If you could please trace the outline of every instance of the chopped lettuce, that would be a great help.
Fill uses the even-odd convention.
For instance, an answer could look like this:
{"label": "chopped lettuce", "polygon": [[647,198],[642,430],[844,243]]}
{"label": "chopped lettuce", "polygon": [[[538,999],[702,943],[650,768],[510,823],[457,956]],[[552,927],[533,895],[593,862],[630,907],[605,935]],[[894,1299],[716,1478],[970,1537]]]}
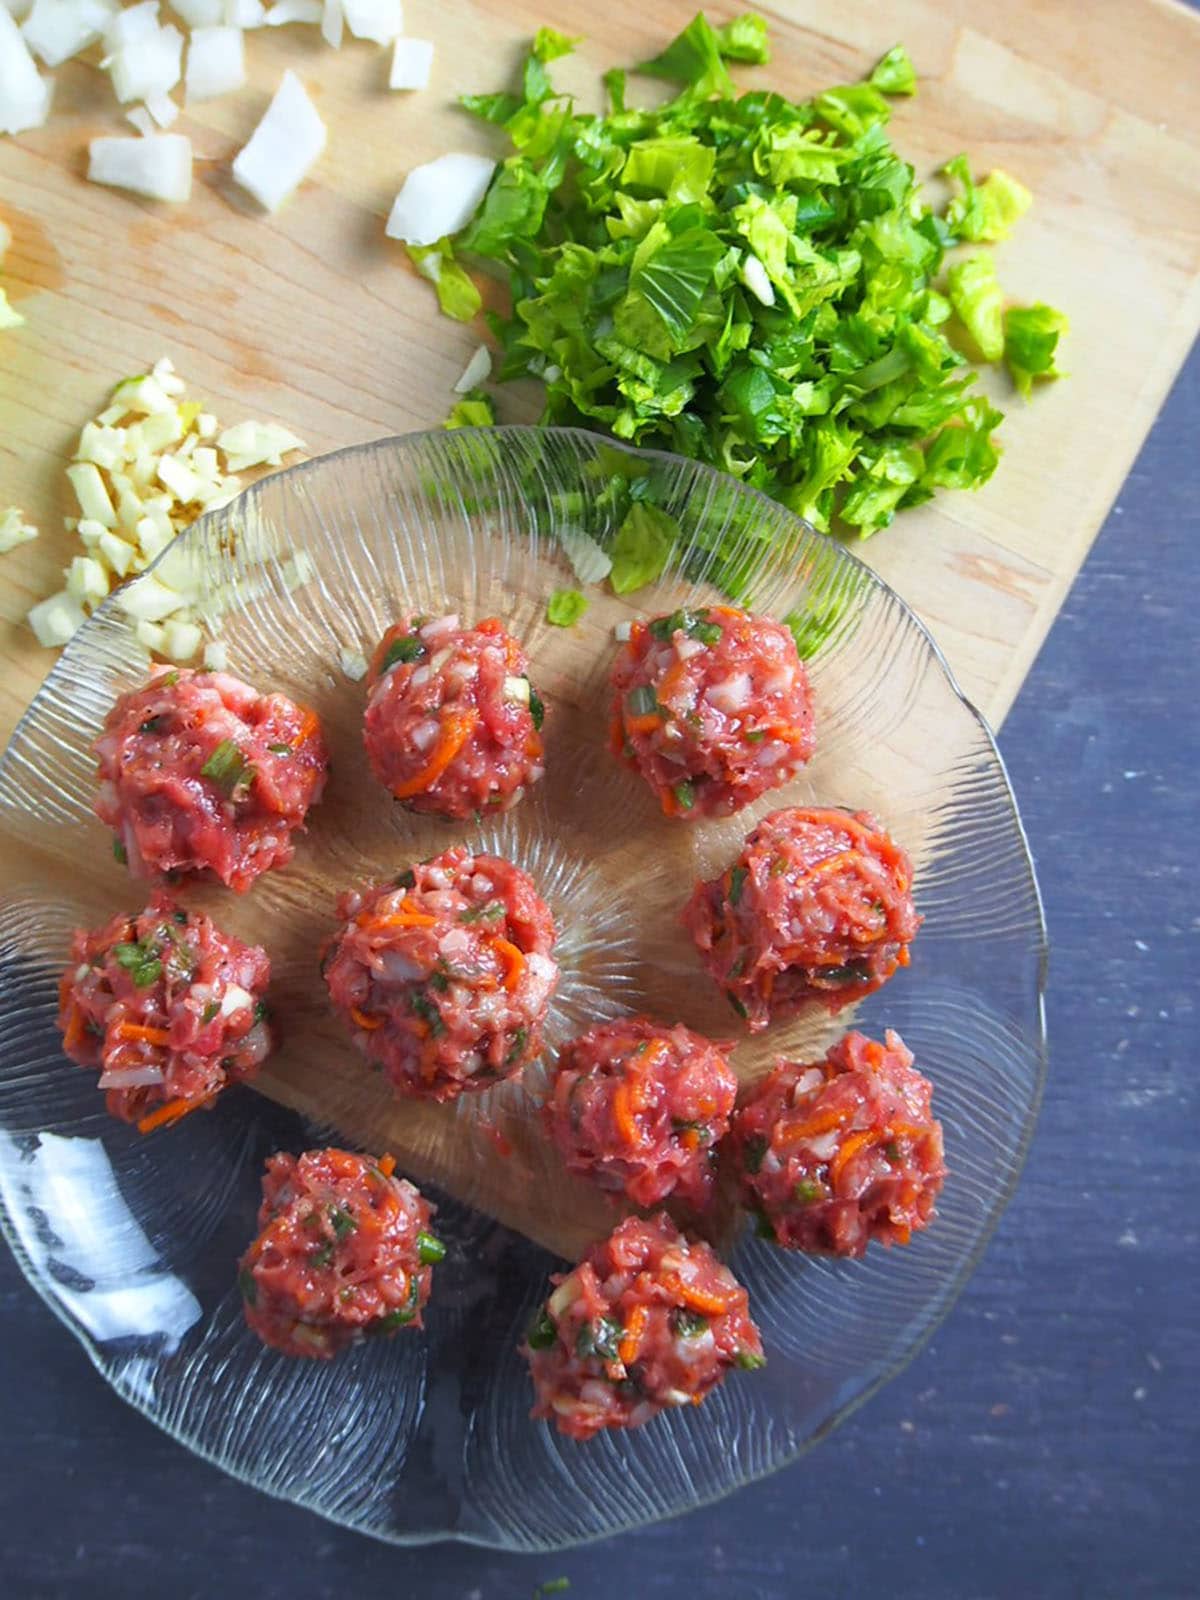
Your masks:
{"label": "chopped lettuce", "polygon": [[570,627],[582,618],[589,606],[589,600],[578,590],[565,588],[556,590],[551,594],[547,603],[546,614],[547,621],[552,625],[560,627]]}
{"label": "chopped lettuce", "polygon": [[1004,313],[1004,358],[1016,387],[1023,396],[1030,397],[1035,379],[1050,380],[1062,375],[1054,362],[1060,337],[1069,330],[1068,320],[1064,314],[1050,306],[1039,303],[1028,307],[1011,307]]}
{"label": "chopped lettuce", "polygon": [[481,391],[475,390],[467,394],[455,404],[443,425],[446,429],[455,429],[467,427],[482,427],[494,425],[496,420],[494,405],[490,397]]}
{"label": "chopped lettuce", "polygon": [[950,266],[947,276],[949,296],[952,306],[971,336],[983,358],[989,362],[998,361],[1004,353],[1003,296],[997,277],[994,261],[989,252],[980,252]]}
{"label": "chopped lettuce", "polygon": [[447,239],[442,239],[437,244],[429,246],[407,245],[408,254],[419,271],[435,285],[440,308],[445,315],[462,322],[470,322],[481,309],[482,299],[479,289],[466,271],[454,258],[452,243]]}
{"label": "chopped lettuce", "polygon": [[[950,337],[955,312],[987,362],[1005,355],[1004,304],[990,255],[947,261],[959,241],[999,239],[1029,202],[1027,190],[999,170],[977,185],[963,157],[947,168],[960,187],[945,216],[935,213],[887,132],[895,97],[915,92],[915,73],[902,45],[887,52],[863,83],[839,85],[800,103],[766,90],[737,94],[726,62],[767,60],[767,26],[750,13],[715,29],[701,13],[654,58],[633,69],[675,85],[674,96],[645,111],[626,106],[624,70],[607,73],[608,110],[586,114],[554,86],[549,65],[575,42],[551,30],[538,33],[514,87],[463,98],[468,111],[503,130],[512,145],[467,227],[417,262],[446,300],[446,272],[478,267],[507,282],[512,310],[486,316],[498,350],[495,376],[500,383],[533,377],[544,386],[543,424],[579,426],[709,463],[799,512],[819,528],[871,533],[942,488],[982,485],[999,459],[991,436],[1001,414],[973,394],[978,373]],[[590,530],[613,563],[611,585],[622,593],[653,580],[668,559],[671,539],[650,505],[613,471],[607,526]],[[744,544],[714,556],[713,573],[733,595],[753,566]],[[1033,325],[1018,319],[1009,342],[1015,372],[1038,373]],[[474,395],[455,408],[451,425],[491,422]],[[474,311],[474,298],[458,282],[451,315]]]}

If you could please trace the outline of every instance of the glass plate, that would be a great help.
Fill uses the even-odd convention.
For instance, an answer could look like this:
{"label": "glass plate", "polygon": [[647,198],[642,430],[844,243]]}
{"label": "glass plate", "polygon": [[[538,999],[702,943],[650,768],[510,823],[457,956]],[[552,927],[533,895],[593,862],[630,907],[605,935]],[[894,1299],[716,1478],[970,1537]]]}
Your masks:
{"label": "glass plate", "polygon": [[[92,812],[91,740],[115,694],[144,678],[146,662],[124,613],[108,602],[64,651],[0,762],[0,1176],[5,1232],[26,1276],[119,1394],[188,1446],[250,1484],[376,1536],[404,1543],[452,1537],[510,1549],[546,1550],[681,1512],[793,1460],[911,1357],[959,1293],[1013,1189],[1035,1119],[1044,1068],[1042,996],[1046,946],[1034,871],[995,743],[912,612],[860,562],[778,505],[706,468],[574,432],[511,429],[413,436],[353,449],[269,477],[179,539],[157,566],[223,616],[231,671],[314,705],[329,731],[335,774],[291,865],[240,897],[216,888],[186,892],[233,932],[268,945],[287,1042],[257,1085],[223,1095],[215,1110],[145,1138],[107,1116],[93,1078],[63,1058],[53,1016],[70,930],[143,903]],[[329,1017],[314,955],[341,887],[443,848],[458,836],[515,859],[538,879],[560,926],[563,977],[547,1031],[551,1047],[597,1018],[639,1008],[741,1042],[734,1064],[750,1080],[780,1055],[818,1054],[845,1026],[898,1029],[934,1082],[951,1171],[934,1225],[907,1247],[846,1264],[779,1253],[725,1220],[720,1241],[748,1290],[770,1360],[764,1372],[736,1374],[702,1406],[660,1416],[642,1429],[578,1444],[529,1419],[530,1387],[516,1345],[552,1270],[617,1220],[606,1199],[563,1174],[533,1115],[544,1069],[444,1108],[393,1102]],[[850,1015],[785,1025],[751,1042],[703,976],[677,914],[696,877],[720,869],[762,813],[810,800],[875,809],[913,855],[921,929],[911,967]],[[647,790],[606,753],[605,684],[616,622],[715,597],[717,584],[754,610],[802,617],[817,708],[818,752],[802,778],[727,821],[682,825],[662,818]],[[330,1363],[297,1363],[263,1349],[243,1325],[233,1263],[253,1233],[262,1160],[275,1147],[301,1149],[333,1136],[395,1156],[440,1205],[438,1230],[449,1242],[423,1332],[367,1343]],[[501,617],[526,644],[547,708],[548,778],[509,816],[456,828],[397,808],[370,779],[360,737],[363,691],[344,661],[367,652],[401,609]],[[684,531],[657,583],[621,600],[596,587],[584,622],[566,631],[545,623],[547,594],[575,582],[566,552],[617,525],[634,495],[668,509]]]}

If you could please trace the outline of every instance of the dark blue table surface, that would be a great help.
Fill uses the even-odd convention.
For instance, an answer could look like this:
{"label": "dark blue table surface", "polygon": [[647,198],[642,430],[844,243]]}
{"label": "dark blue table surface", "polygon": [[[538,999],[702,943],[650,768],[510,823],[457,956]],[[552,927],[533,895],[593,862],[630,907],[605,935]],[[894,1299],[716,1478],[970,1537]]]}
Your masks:
{"label": "dark blue table surface", "polygon": [[978,1271],[936,1338],[897,1379],[803,1462],[706,1510],[634,1535],[550,1557],[512,1557],[451,1545],[408,1551],[381,1546],[242,1488],[187,1453],[117,1400],[0,1252],[0,1593],[15,1600],[252,1597],[526,1600],[547,1579],[570,1578],[569,1599],[793,1600],[801,1595],[936,1600],[1170,1600],[1200,1594],[1198,1313],[1195,1011],[1200,965],[1200,879],[1196,867],[1200,533],[1200,353],[1194,352],[1005,727],[1001,740],[1037,858],[1051,928],[1051,1073],[1042,1117],[1023,1182]]}

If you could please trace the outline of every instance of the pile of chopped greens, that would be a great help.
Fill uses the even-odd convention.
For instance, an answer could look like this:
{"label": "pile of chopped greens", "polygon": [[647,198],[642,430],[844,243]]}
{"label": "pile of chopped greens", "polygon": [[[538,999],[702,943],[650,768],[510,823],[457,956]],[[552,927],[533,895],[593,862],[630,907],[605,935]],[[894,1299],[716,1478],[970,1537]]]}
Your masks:
{"label": "pile of chopped greens", "polygon": [[[768,60],[766,24],[751,14],[715,29],[701,13],[659,56],[634,70],[681,86],[677,96],[647,111],[626,105],[627,72],[606,73],[607,113],[583,114],[554,87],[549,66],[577,42],[549,28],[538,32],[516,91],[463,97],[467,110],[504,130],[512,145],[469,226],[452,240],[412,252],[450,315],[469,320],[482,302],[463,261],[501,274],[511,293],[511,313],[488,317],[502,354],[498,378],[537,377],[545,387],[544,424],[580,425],[705,462],[776,498],[820,528],[871,534],[942,488],[975,488],[987,481],[999,461],[993,433],[1002,415],[975,387],[973,359],[1007,362],[1020,392],[1056,374],[1055,350],[1066,319],[1047,306],[1006,309],[990,254],[981,250],[946,263],[955,246],[999,241],[1030,203],[1028,191],[1002,171],[977,184],[961,155],[944,169],[958,190],[942,215],[923,202],[913,169],[895,152],[886,132],[892,97],[916,92],[915,72],[902,46],[889,51],[866,79],[797,103],[767,89],[737,94],[726,63]],[[475,391],[454,408],[454,427],[495,420],[489,398]]]}

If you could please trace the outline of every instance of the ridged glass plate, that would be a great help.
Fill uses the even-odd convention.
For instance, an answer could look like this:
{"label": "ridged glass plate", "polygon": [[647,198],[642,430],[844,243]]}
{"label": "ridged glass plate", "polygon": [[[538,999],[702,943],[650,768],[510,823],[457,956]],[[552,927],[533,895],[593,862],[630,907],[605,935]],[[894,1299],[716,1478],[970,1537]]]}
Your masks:
{"label": "ridged glass plate", "polygon": [[[1014,1187],[1034,1121],[1045,1064],[1041,998],[1046,946],[1033,867],[994,741],[912,613],[868,569],[787,511],[702,466],[620,449],[581,432],[516,429],[420,435],[360,447],[274,475],[194,527],[160,561],[223,617],[231,671],[314,704],[330,733],[334,776],[290,867],[265,876],[248,896],[188,890],[230,930],[268,945],[286,1041],[258,1085],[223,1095],[215,1110],[145,1138],[107,1117],[93,1078],[63,1057],[53,1019],[70,930],[143,903],[93,815],[90,742],[115,695],[144,677],[146,663],[124,615],[110,601],[66,649],[0,761],[0,1184],[5,1232],[29,1280],[120,1394],[185,1444],[251,1484],[379,1537],[408,1543],[450,1536],[505,1548],[548,1549],[673,1515],[793,1460],[914,1354],[961,1289]],[[695,879],[724,865],[758,817],[781,804],[815,800],[876,810],[913,855],[921,929],[909,969],[837,1023],[809,1019],[742,1043],[734,1064],[750,1080],[780,1054],[820,1053],[842,1027],[898,1028],[935,1085],[951,1171],[934,1225],[908,1247],[841,1264],[780,1253],[725,1223],[719,1240],[748,1289],[770,1359],[764,1372],[735,1375],[704,1404],[581,1446],[528,1419],[531,1392],[516,1346],[550,1271],[617,1220],[605,1199],[563,1174],[533,1115],[544,1070],[446,1107],[395,1103],[329,1016],[315,958],[338,889],[464,837],[523,864],[541,884],[561,930],[563,978],[547,1032],[552,1047],[594,1019],[640,1008],[727,1038],[740,1027],[702,976],[677,914]],[[662,818],[648,792],[606,753],[605,681],[617,621],[716,597],[716,581],[753,609],[804,618],[817,708],[818,753],[802,778],[728,821],[683,825]],[[367,1343],[328,1364],[294,1362],[263,1349],[243,1325],[233,1263],[252,1233],[263,1157],[326,1139],[392,1152],[440,1205],[438,1229],[449,1242],[423,1332]],[[343,670],[403,610],[501,616],[526,645],[547,707],[548,778],[509,816],[459,828],[409,816],[372,783],[359,736],[364,689]],[[569,631],[545,623],[547,594],[574,581],[566,551],[611,532],[633,489],[673,514],[684,534],[658,583],[622,600],[595,589],[586,619]]]}

